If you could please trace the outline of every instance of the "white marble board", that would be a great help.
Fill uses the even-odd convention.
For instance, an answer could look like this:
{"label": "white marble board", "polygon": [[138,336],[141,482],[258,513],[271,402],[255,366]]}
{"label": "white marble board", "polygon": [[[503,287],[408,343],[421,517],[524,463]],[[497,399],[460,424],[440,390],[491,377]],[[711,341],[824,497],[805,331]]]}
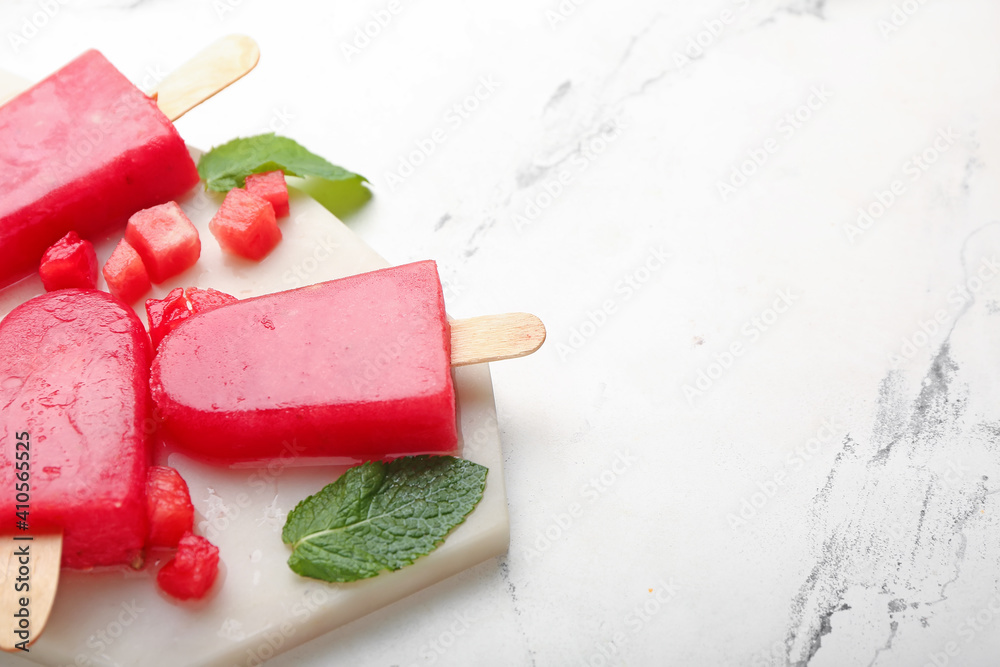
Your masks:
{"label": "white marble board", "polygon": [[[138,667],[151,664],[200,665],[254,665],[505,551],[510,537],[498,429],[488,364],[454,369],[460,425],[461,456],[489,467],[486,491],[479,505],[436,551],[401,570],[351,584],[328,584],[299,577],[287,568],[288,548],[281,542],[281,530],[288,510],[338,477],[345,467],[315,466],[288,450],[265,467],[224,468],[196,462],[155,438],[155,462],[177,468],[188,483],[196,512],[196,530],[219,547],[222,564],[219,581],[207,601],[179,605],[157,589],[154,574],[170,555],[149,561],[142,571],[63,572],[52,616],[44,634],[30,649],[31,661],[45,665],[89,665],[105,667]],[[161,297],[174,287],[215,288],[243,299],[385,267],[387,263],[327,210],[305,194],[292,190],[290,215],[279,222],[284,237],[274,251],[259,263],[225,255],[207,228],[222,196],[205,193],[200,184],[179,202],[200,232],[203,252],[196,266],[154,288],[148,297]],[[0,318],[21,302],[44,291],[36,274],[0,292]],[[102,266],[122,235],[117,231],[96,245]],[[144,298],[134,308],[145,323]],[[17,80],[0,76],[0,85]],[[107,289],[102,276],[98,287]]]}

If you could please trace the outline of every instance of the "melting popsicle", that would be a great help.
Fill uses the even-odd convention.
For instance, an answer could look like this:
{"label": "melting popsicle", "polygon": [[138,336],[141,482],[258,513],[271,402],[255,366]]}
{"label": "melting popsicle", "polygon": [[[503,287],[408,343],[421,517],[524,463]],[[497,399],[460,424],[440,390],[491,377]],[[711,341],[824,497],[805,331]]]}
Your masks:
{"label": "melting popsicle", "polygon": [[[0,534],[28,535],[16,523],[19,502],[28,506],[24,520],[31,531],[62,530],[63,536],[62,566],[77,569],[136,563],[141,556],[147,533],[146,482],[149,454],[144,428],[148,405],[149,341],[143,326],[133,311],[106,293],[95,290],[70,289],[47,293],[18,306],[0,324],[0,402],[3,426],[0,430],[0,488],[7,490],[0,497]],[[28,491],[20,499],[13,493],[23,471],[27,471]],[[21,450],[28,451],[28,466],[22,465]]]}
{"label": "melting popsicle", "polygon": [[274,457],[287,449],[305,456],[358,457],[378,456],[389,445],[397,452],[453,451],[457,443],[454,391],[450,369],[450,344],[442,291],[434,262],[427,261],[246,300],[188,318],[164,338],[152,365],[151,382],[153,396],[165,424],[183,447],[205,458],[223,461],[250,461]]}
{"label": "melting popsicle", "polygon": [[[179,445],[199,458],[221,463],[254,462],[291,455],[341,460],[356,460],[408,454],[453,452],[457,447],[456,405],[450,366],[520,356],[533,352],[544,341],[544,328],[535,316],[524,314],[485,317],[448,323],[435,262],[424,261],[242,301],[189,317],[163,338],[151,370],[152,395],[165,425]],[[469,338],[485,338],[494,345],[469,345]]]}
{"label": "melting popsicle", "polygon": [[155,101],[136,88],[98,52],[92,49],[0,108],[0,173],[4,173],[4,194],[0,201],[0,287],[36,269],[43,251],[72,229],[91,240],[124,223],[133,212],[180,196],[196,184],[200,178],[186,147],[170,120],[159,110]]}

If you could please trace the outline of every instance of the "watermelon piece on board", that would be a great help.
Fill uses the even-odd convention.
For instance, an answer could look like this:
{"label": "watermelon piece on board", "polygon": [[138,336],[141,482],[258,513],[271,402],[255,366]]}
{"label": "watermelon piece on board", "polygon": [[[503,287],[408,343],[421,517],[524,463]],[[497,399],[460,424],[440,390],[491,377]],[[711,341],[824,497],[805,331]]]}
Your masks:
{"label": "watermelon piece on board", "polygon": [[172,201],[139,211],[131,216],[126,227],[125,238],[141,257],[152,282],[158,284],[186,270],[195,264],[200,256],[201,244],[197,230],[177,203]]}
{"label": "watermelon piece on board", "polygon": [[157,348],[162,338],[191,314],[190,307],[185,297],[183,288],[175,288],[169,292],[167,296],[162,299],[147,299],[145,305],[150,337],[154,350]]}
{"label": "watermelon piece on board", "polygon": [[181,600],[202,599],[212,587],[218,575],[219,549],[203,537],[187,533],[180,540],[175,558],[169,562],[158,572],[157,581],[162,590],[173,597]]}
{"label": "watermelon piece on board", "polygon": [[272,204],[277,218],[281,218],[289,215],[289,195],[284,174],[281,170],[257,174],[251,174],[245,178],[245,189],[249,192],[266,200]]}
{"label": "watermelon piece on board", "polygon": [[183,536],[193,530],[194,510],[187,485],[176,469],[166,466],[151,466],[148,471],[147,488],[147,514],[149,521],[149,529],[148,546],[155,547],[176,548]]}
{"label": "watermelon piece on board", "polygon": [[268,255],[282,238],[281,232],[277,225],[274,208],[268,201],[241,189],[235,188],[228,192],[220,208],[210,222],[209,227],[224,251],[257,261]]}
{"label": "watermelon piece on board", "polygon": [[128,304],[132,304],[140,297],[151,289],[150,279],[142,260],[138,254],[126,240],[122,239],[106,263],[102,270],[104,276],[111,294]]}
{"label": "watermelon piece on board", "polygon": [[70,288],[79,288],[92,289],[96,287],[98,272],[98,263],[94,246],[90,241],[82,240],[75,231],[70,231],[43,253],[39,269],[39,274],[46,291]]}

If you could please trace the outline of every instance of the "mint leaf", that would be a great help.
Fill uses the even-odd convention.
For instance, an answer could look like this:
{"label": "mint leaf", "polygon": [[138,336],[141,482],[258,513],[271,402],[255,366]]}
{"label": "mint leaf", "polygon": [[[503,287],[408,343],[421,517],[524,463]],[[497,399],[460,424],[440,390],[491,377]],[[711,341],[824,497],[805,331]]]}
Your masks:
{"label": "mint leaf", "polygon": [[232,188],[244,186],[246,175],[281,170],[288,176],[321,178],[330,181],[342,181],[356,179],[360,182],[367,182],[364,177],[331,163],[309,151],[293,140],[273,133],[266,133],[246,138],[239,138],[217,147],[202,155],[197,166],[198,173],[205,182],[207,189],[220,192],[227,192]]}
{"label": "mint leaf", "polygon": [[288,562],[291,569],[300,575],[330,582],[347,582],[372,577],[384,570],[397,570],[434,550],[451,530],[462,522],[482,498],[488,469],[476,463],[448,456],[401,457],[390,462],[370,462],[350,469],[318,493],[300,502],[287,518],[281,539],[294,550]]}

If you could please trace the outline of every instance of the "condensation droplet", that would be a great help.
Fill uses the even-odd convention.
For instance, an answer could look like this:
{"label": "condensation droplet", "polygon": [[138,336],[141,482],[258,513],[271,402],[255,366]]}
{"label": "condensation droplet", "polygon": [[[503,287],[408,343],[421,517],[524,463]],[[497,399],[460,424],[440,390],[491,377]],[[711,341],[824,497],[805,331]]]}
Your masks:
{"label": "condensation droplet", "polygon": [[0,388],[7,390],[15,390],[19,388],[23,385],[23,378],[11,376],[7,378],[0,384]]}

